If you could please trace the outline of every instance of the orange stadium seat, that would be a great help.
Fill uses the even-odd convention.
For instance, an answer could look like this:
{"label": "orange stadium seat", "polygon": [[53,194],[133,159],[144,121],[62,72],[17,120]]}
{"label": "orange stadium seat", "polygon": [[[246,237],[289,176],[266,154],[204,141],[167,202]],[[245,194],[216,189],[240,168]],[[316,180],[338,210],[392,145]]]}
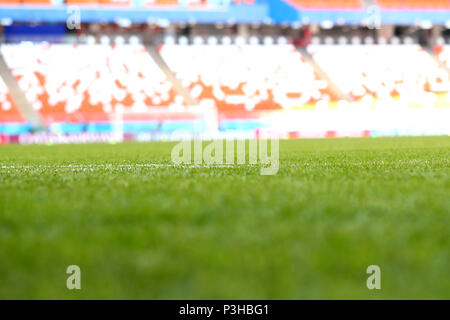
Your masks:
{"label": "orange stadium seat", "polygon": [[329,89],[327,82],[316,75],[313,68],[292,45],[276,45],[272,46],[252,45],[239,46],[235,45],[226,46],[216,45],[194,45],[190,46],[164,45],[161,49],[162,56],[185,87],[189,88],[192,96],[202,104],[214,104],[220,112],[238,111],[242,112],[283,109],[288,109],[314,103],[320,100],[330,100],[334,98]]}
{"label": "orange stadium seat", "polygon": [[376,2],[381,8],[386,9],[450,9],[450,0],[377,0]]}
{"label": "orange stadium seat", "polygon": [[109,121],[118,106],[124,109],[139,112],[144,112],[154,107],[167,107],[184,105],[183,98],[175,93],[170,83],[143,46],[113,46],[99,45],[95,46],[83,45],[76,46],[68,45],[31,45],[26,48],[20,45],[4,45],[1,49],[6,61],[32,105],[41,115],[46,123],[59,122],[74,122]]}
{"label": "orange stadium seat", "polygon": [[[185,1],[179,0],[146,0],[145,3],[149,6],[177,6],[182,5],[190,7],[203,6],[207,6],[209,5],[207,0],[183,0]],[[238,4],[254,4],[256,0],[234,0],[233,3]]]}
{"label": "orange stadium seat", "polygon": [[[208,6],[208,1],[206,0],[145,0],[145,4],[148,6],[186,6],[190,7],[203,6]],[[129,6],[133,5],[132,0],[65,0],[65,3],[69,4],[92,5],[117,6]],[[0,0],[0,4],[11,4],[15,5],[21,3],[31,5],[52,5],[54,0]],[[234,0],[233,3],[238,4],[250,5],[255,3],[255,0]]]}
{"label": "orange stadium seat", "polygon": [[53,5],[52,0],[22,0],[21,2],[26,5]]}
{"label": "orange stadium seat", "polygon": [[[145,1],[146,5],[163,6],[176,6],[180,4],[180,1],[178,0],[147,0]],[[200,1],[196,1],[194,2],[198,2]]]}
{"label": "orange stadium seat", "polygon": [[23,1],[19,0],[0,0],[0,5],[16,5],[21,3]]}
{"label": "orange stadium seat", "polygon": [[132,5],[131,0],[98,0],[98,2],[100,5],[117,6],[130,6]]}
{"label": "orange stadium seat", "polygon": [[418,45],[309,45],[308,50],[318,64],[343,91],[357,100],[361,99],[370,100],[374,98],[389,99],[395,98],[404,101],[410,101],[422,106],[434,105],[439,96],[445,95],[449,98],[450,82],[449,73],[443,68],[425,51]]}
{"label": "orange stadium seat", "polygon": [[12,98],[9,93],[6,85],[0,77],[0,124],[11,123],[24,123],[25,120],[20,111],[18,107]]}
{"label": "orange stadium seat", "polygon": [[299,8],[304,9],[359,9],[363,8],[363,4],[361,0],[342,0],[338,1],[334,0],[288,0],[288,2]]}
{"label": "orange stadium seat", "polygon": [[97,5],[99,4],[99,0],[65,0],[66,3],[70,5],[71,4],[88,5]]}

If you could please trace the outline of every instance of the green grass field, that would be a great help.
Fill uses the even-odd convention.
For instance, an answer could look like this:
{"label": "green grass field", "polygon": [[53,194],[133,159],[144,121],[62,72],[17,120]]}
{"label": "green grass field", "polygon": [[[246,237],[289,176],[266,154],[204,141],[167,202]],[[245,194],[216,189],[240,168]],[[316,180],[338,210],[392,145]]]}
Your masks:
{"label": "green grass field", "polygon": [[[170,154],[173,143],[127,143],[118,145],[0,146],[0,298],[98,298],[189,299],[196,298],[275,299],[356,298],[360,299],[405,298],[450,298],[450,137],[422,138],[335,139],[329,140],[293,140],[280,142],[280,170],[276,176],[261,176],[258,166],[240,166],[226,168],[151,166],[147,164],[170,164]],[[81,266],[83,289],[70,291],[66,287],[66,267],[73,264]],[[372,264],[381,266],[381,290],[368,290],[366,268]]]}

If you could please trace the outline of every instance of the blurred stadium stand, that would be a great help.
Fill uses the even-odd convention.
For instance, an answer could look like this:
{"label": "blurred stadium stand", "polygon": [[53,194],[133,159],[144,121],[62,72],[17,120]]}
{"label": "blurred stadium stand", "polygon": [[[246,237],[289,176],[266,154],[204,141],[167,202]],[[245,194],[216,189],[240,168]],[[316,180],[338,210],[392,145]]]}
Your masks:
{"label": "blurred stadium stand", "polygon": [[[97,46],[79,45],[4,45],[1,49],[6,61],[10,67],[20,86],[33,106],[40,114],[47,125],[54,123],[65,123],[64,131],[83,130],[79,123],[102,123],[110,121],[111,115],[118,106],[125,109],[129,108],[136,112],[145,112],[148,106],[159,107],[184,106],[183,97],[173,90],[172,83],[168,81],[165,75],[153,60],[142,45],[114,46],[103,45]],[[71,123],[78,124],[71,127]]]}
{"label": "blurred stadium stand", "polygon": [[[227,133],[262,136],[272,134],[287,137],[310,136],[350,136],[417,134],[450,134],[446,121],[450,114],[450,10],[449,1],[361,0],[328,1],[294,0],[177,1],[173,0],[140,1],[88,0],[47,1],[43,0],[0,0],[1,55],[27,102],[42,121],[48,134],[64,135],[89,134],[120,134],[127,139],[166,138],[203,134],[218,135]],[[0,81],[0,134],[3,138],[32,133],[40,129],[22,104],[15,101],[4,81]],[[67,11],[70,5],[82,7],[79,28],[72,30],[66,26],[66,21],[75,11]],[[0,75],[4,80],[8,76],[3,69]]]}
{"label": "blurred stadium stand", "polygon": [[329,100],[333,95],[328,88],[327,82],[318,78],[313,68],[292,45],[231,45],[227,46],[217,45],[199,45],[188,46],[164,45],[161,49],[162,56],[181,81],[184,86],[190,89],[191,95],[201,103],[214,103],[220,111],[246,111],[291,108],[311,104],[323,99]]}
{"label": "blurred stadium stand", "polygon": [[361,100],[373,103],[373,99],[387,99],[387,103],[393,99],[397,99],[405,103],[416,104],[423,107],[448,104],[450,83],[449,73],[434,60],[431,55],[419,46],[414,44],[398,45],[312,45],[307,48],[317,63],[321,66],[340,87],[347,94],[354,100]]}

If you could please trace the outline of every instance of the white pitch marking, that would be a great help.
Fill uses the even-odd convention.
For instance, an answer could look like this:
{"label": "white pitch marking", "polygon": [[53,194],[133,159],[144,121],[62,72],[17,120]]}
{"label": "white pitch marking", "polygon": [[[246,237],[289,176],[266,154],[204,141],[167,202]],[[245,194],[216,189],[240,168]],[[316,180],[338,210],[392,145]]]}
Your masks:
{"label": "white pitch marking", "polygon": [[168,167],[182,168],[231,168],[235,165],[185,165],[163,164],[91,164],[87,165],[79,164],[71,164],[69,165],[10,165],[12,166],[5,165],[1,165],[0,169],[10,170],[11,169],[19,170],[34,169],[97,169],[106,168],[108,169],[125,168],[131,169],[136,168],[170,168]]}

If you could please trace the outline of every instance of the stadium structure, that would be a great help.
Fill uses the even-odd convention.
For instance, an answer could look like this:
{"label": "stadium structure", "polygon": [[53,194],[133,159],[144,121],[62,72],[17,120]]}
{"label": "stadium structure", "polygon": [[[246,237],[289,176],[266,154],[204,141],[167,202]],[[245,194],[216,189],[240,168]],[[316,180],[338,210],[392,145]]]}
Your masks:
{"label": "stadium structure", "polygon": [[450,104],[450,3],[445,0],[298,0],[294,1],[268,0],[203,1],[196,0],[0,0],[1,43],[0,48],[0,143],[29,143],[139,140],[171,140],[200,137],[208,138],[232,136],[249,138],[275,136],[280,138],[362,136],[433,135],[449,134]]}

